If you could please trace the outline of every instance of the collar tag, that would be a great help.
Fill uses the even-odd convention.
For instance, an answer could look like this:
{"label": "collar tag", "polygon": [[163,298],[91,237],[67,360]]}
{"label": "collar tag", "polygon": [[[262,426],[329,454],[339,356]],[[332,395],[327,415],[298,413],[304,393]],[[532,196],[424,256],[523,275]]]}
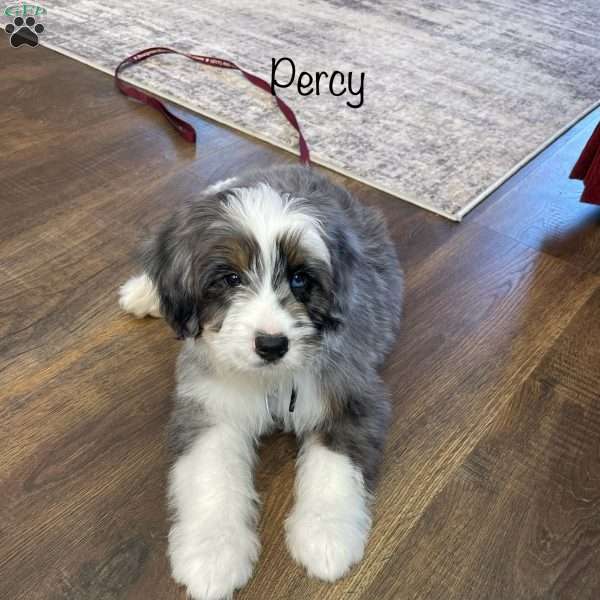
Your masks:
{"label": "collar tag", "polygon": [[295,386],[293,386],[292,389],[289,406],[289,411],[290,413],[294,412],[296,401],[297,395],[297,391]]}

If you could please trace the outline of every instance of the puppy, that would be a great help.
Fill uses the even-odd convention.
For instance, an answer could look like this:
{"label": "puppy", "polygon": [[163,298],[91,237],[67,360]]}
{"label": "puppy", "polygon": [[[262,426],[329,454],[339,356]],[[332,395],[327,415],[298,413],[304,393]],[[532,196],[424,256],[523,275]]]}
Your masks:
{"label": "puppy", "polygon": [[257,531],[258,498],[252,482],[258,437],[279,428],[295,432],[301,444],[297,467],[294,507],[285,524],[287,545],[293,558],[312,576],[331,582],[341,577],[362,558],[371,525],[370,507],[390,413],[390,402],[377,371],[394,341],[401,314],[402,274],[382,217],[321,176],[306,167],[283,167],[230,179],[212,187],[176,210],[144,249],[144,273],[129,280],[120,290],[120,307],[137,317],[162,315],[184,342],[178,361],[176,398],[169,435],[176,459],[170,475],[169,502],[173,517],[168,550],[174,578],[197,600],[227,598],[250,579],[260,546]]}

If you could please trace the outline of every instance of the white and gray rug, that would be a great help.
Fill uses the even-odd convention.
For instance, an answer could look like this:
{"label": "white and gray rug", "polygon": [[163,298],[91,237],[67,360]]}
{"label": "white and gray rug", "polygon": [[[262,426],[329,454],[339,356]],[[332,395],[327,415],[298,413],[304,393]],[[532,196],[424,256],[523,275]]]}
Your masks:
{"label": "white and gray rug", "polygon": [[[182,50],[227,57],[269,80],[272,58],[292,57],[298,71],[353,71],[356,83],[361,72],[365,72],[364,103],[359,109],[349,108],[346,103],[357,98],[332,96],[326,89],[320,95],[302,96],[290,87],[279,93],[296,111],[316,161],[457,221],[511,173],[600,99],[600,0],[324,0],[198,1],[167,3],[155,0],[46,0],[42,43],[110,73],[123,57],[145,47],[167,45]],[[196,111],[285,148],[297,149],[296,135],[276,109],[271,98],[251,86],[239,74],[202,67],[178,57],[159,57],[128,71],[127,79]]]}

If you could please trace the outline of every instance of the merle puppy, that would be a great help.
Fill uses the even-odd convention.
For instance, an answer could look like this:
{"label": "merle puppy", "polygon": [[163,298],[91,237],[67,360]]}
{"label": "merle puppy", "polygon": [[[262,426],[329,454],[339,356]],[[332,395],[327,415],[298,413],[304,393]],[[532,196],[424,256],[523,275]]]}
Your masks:
{"label": "merle puppy", "polygon": [[279,427],[296,433],[300,442],[294,507],[285,524],[288,551],[313,576],[333,582],[362,558],[371,525],[370,506],[390,413],[390,402],[377,371],[394,341],[400,317],[402,278],[396,254],[381,216],[317,173],[305,167],[284,167],[237,177],[217,184],[174,211],[145,249],[144,273],[129,280],[120,290],[120,306],[136,316],[162,316],[185,342],[178,361],[176,400],[169,434],[177,456],[170,475],[169,500],[173,516],[168,549],[173,575],[196,600],[211,600],[229,596],[250,579],[260,546],[256,530],[259,501],[252,482],[258,437]]}

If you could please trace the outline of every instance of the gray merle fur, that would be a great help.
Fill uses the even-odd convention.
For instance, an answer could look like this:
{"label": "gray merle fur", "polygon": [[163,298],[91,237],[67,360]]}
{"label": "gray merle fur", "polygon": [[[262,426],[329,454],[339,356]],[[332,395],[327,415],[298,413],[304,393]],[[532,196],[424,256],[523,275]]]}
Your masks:
{"label": "gray merle fur", "polygon": [[[331,271],[319,264],[313,265],[316,280],[320,282],[313,298],[307,301],[307,311],[319,330],[317,361],[318,376],[331,408],[331,417],[318,428],[321,438],[331,449],[347,454],[362,470],[367,487],[372,490],[376,480],[390,414],[390,400],[377,371],[391,348],[398,330],[402,299],[402,276],[395,250],[382,217],[378,212],[359,203],[346,191],[307,167],[282,167],[237,177],[233,187],[252,187],[260,183],[266,183],[284,196],[299,199],[303,207],[322,223],[332,261]],[[195,200],[180,208],[162,229],[146,253],[146,269],[158,287],[163,312],[167,320],[181,337],[201,335],[204,320],[215,311],[226,311],[228,294],[237,293],[233,290],[211,290],[211,284],[224,259],[236,258],[236,250],[221,242],[231,231],[207,228],[220,217],[219,203],[228,193],[224,191]],[[171,442],[176,452],[184,451],[206,424],[202,410],[184,397],[177,399],[171,427]],[[179,377],[186,377],[186,369],[198,368],[181,357],[179,365]],[[252,256],[252,239],[246,239],[247,249]],[[289,265],[282,263],[279,268],[284,272]],[[282,239],[281,244],[292,243]]]}

